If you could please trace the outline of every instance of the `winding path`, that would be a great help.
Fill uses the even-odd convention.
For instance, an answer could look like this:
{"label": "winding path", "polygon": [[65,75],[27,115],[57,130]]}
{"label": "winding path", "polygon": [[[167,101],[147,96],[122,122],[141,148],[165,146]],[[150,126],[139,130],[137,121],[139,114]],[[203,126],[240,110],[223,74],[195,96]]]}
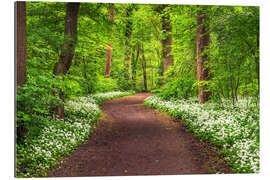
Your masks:
{"label": "winding path", "polygon": [[165,175],[188,174],[223,173],[229,173],[231,172],[222,159],[213,151],[214,147],[205,142],[200,142],[200,139],[194,137],[180,121],[172,118],[165,114],[143,105],[143,100],[151,94],[136,94],[136,95],[124,97],[102,103],[103,115],[94,134],[89,137],[89,141],[79,147],[69,156],[64,161],[59,167],[52,170],[47,176],[66,177],[89,176],[110,176],[133,175]]}

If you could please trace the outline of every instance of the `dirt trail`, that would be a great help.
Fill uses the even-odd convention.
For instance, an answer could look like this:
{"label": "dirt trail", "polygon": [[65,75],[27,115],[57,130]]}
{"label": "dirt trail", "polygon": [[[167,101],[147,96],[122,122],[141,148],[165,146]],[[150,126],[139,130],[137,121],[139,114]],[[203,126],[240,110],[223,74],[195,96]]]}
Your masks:
{"label": "dirt trail", "polygon": [[215,148],[206,142],[200,142],[199,138],[195,138],[179,120],[174,119],[165,114],[143,105],[143,100],[150,94],[135,94],[137,95],[124,97],[114,100],[108,101],[102,104],[103,115],[99,122],[96,132],[90,136],[88,142],[78,147],[58,168],[53,170],[48,176],[64,177],[89,176],[111,176],[134,175],[165,175],[188,174],[225,173],[230,173],[230,169],[226,165],[222,159],[211,149]]}

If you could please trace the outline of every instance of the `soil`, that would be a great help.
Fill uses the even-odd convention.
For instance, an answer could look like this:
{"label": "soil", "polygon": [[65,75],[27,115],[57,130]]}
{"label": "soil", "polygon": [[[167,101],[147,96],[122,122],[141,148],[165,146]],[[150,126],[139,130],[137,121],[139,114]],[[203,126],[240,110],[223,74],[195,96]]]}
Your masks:
{"label": "soil", "polygon": [[164,113],[159,112],[154,109],[147,107],[143,104],[143,100],[152,94],[140,93],[132,96],[128,96],[105,102],[102,105],[103,114],[98,123],[96,131],[89,138],[88,142],[80,146],[60,164],[47,175],[50,177],[70,177],[93,176],[155,175],[201,174],[222,173],[231,173],[230,169],[218,154],[218,148],[195,137],[179,119],[175,119]]}

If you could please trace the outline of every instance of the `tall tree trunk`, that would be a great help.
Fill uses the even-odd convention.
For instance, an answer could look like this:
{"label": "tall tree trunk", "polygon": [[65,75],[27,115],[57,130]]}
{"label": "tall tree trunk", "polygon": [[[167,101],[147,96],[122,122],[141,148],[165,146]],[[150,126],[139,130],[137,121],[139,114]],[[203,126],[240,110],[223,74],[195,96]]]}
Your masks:
{"label": "tall tree trunk", "polygon": [[[140,52],[139,46],[137,45],[138,46],[133,48],[132,59],[131,66],[132,64],[132,86],[134,90],[136,87],[136,69],[139,56]],[[137,49],[136,59],[135,57],[135,53]]]}
{"label": "tall tree trunk", "polygon": [[88,79],[87,75],[87,71],[85,59],[85,56],[83,56],[83,76],[86,81]]}
{"label": "tall tree trunk", "polygon": [[[198,5],[197,24],[197,35],[196,39],[197,43],[197,79],[199,83],[203,81],[206,81],[210,79],[210,72],[209,65],[205,66],[206,63],[209,62],[209,57],[207,51],[206,51],[209,46],[210,40],[209,27],[208,16],[205,12],[205,8],[199,7]],[[199,93],[199,103],[202,104],[206,102],[209,98],[211,93],[207,90],[207,86],[205,85],[199,85],[198,89]]]}
{"label": "tall tree trunk", "polygon": [[[258,83],[257,81],[258,88],[258,92],[260,95],[260,58],[259,56],[260,52],[259,54],[260,50],[260,37],[259,33],[257,35],[257,46],[256,50],[258,51],[255,52],[255,56],[256,70],[257,75]],[[259,27],[258,28],[258,32],[259,32]]]}
{"label": "tall tree trunk", "polygon": [[126,9],[126,15],[128,19],[127,21],[125,35],[126,39],[125,44],[125,64],[126,72],[125,77],[126,75],[125,79],[128,80],[130,79],[130,73],[129,75],[130,69],[130,50],[129,43],[132,31],[132,21],[129,20],[130,14],[132,10],[132,8],[131,7]]}
{"label": "tall tree trunk", "polygon": [[163,81],[164,68],[164,64],[162,56],[158,48],[156,48],[156,53],[159,61],[158,64],[159,64],[158,66],[158,70],[159,78],[157,82],[157,85],[160,87],[164,84]]}
{"label": "tall tree trunk", "polygon": [[26,3],[24,2],[16,2],[15,6],[16,10],[16,35],[16,78],[16,82],[17,86],[22,86],[26,81]]}
{"label": "tall tree trunk", "polygon": [[[163,67],[163,72],[166,72],[168,70],[169,66],[172,66],[173,64],[173,56],[171,55],[172,45],[172,37],[171,33],[172,31],[172,27],[170,21],[170,16],[168,14],[164,14],[162,17],[162,29],[165,34],[166,39],[162,39],[162,49]],[[164,5],[164,10],[167,6],[169,5]]]}
{"label": "tall tree trunk", "polygon": [[90,93],[89,83],[87,73],[87,68],[86,64],[87,66],[87,62],[84,55],[83,57],[83,76],[86,81],[87,85],[87,93]]}
{"label": "tall tree trunk", "polygon": [[162,50],[161,56],[162,55],[161,59],[162,59],[159,64],[159,69],[158,71],[160,78],[158,81],[158,85],[160,86],[166,82],[163,77],[164,73],[169,69],[169,67],[173,65],[173,56],[171,55],[172,45],[172,37],[171,33],[172,31],[172,27],[170,21],[170,15],[165,12],[165,8],[168,7],[168,4],[164,4],[160,5],[157,5],[155,9],[154,10],[162,16],[161,21],[163,34],[163,38],[161,38]]}
{"label": "tall tree trunk", "polygon": [[[112,54],[112,44],[111,42],[109,43],[108,44],[107,56],[106,61],[105,74],[105,78],[109,78],[110,76],[111,70]],[[110,21],[112,24],[111,39],[112,42],[113,33],[113,29],[114,15],[114,6],[115,5],[111,4],[111,7],[109,11],[110,15]]]}
{"label": "tall tree trunk", "polygon": [[148,91],[147,86],[147,81],[146,66],[146,60],[144,54],[144,49],[142,44],[141,48],[142,60],[142,64],[143,76],[144,90],[146,93]]}
{"label": "tall tree trunk", "polygon": [[[61,48],[61,53],[59,61],[55,64],[54,68],[53,73],[55,76],[59,75],[63,75],[67,73],[72,63],[73,55],[74,57],[75,48],[77,40],[77,20],[80,3],[67,3],[66,12],[65,24],[64,41]],[[60,118],[64,118],[64,105],[62,102],[55,110],[55,114],[57,114]],[[60,88],[58,94],[64,103],[64,94],[63,92]]]}

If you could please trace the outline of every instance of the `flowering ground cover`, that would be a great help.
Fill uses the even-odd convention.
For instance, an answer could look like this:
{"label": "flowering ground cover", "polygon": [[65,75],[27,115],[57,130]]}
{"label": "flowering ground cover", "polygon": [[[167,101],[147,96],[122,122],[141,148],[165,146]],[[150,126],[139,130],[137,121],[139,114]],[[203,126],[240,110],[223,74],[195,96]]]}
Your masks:
{"label": "flowering ground cover", "polygon": [[168,113],[176,118],[182,119],[189,128],[194,134],[202,139],[207,140],[216,145],[222,147],[220,153],[222,153],[227,163],[231,166],[233,171],[237,173],[255,173],[259,172],[259,108],[255,105],[253,105],[251,99],[240,99],[233,107],[230,103],[230,101],[225,100],[221,103],[210,103],[202,105],[198,104],[194,98],[186,100],[164,100],[157,96],[151,96],[144,100],[145,105],[155,108]]}
{"label": "flowering ground cover", "polygon": [[80,144],[87,140],[91,132],[95,129],[96,123],[101,113],[98,105],[104,101],[128,95],[134,94],[134,92],[109,92],[107,93],[102,93],[94,95],[90,95],[85,97],[80,97],[70,100],[65,103],[65,120],[61,120],[56,118],[48,118],[46,121],[46,127],[42,131],[39,136],[34,139],[25,139],[24,143],[16,144],[16,176],[19,177],[45,176],[48,170],[59,162],[64,157],[72,152]]}

